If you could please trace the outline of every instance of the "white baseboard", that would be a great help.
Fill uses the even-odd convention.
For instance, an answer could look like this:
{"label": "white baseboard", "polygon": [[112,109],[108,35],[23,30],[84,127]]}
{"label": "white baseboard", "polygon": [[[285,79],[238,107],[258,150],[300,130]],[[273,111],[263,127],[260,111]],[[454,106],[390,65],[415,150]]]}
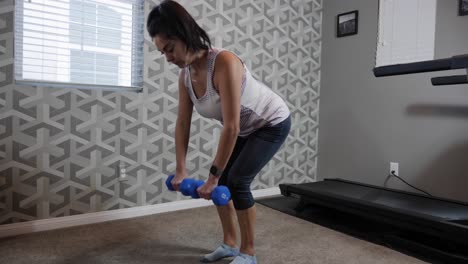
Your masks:
{"label": "white baseboard", "polygon": [[[166,203],[122,209],[84,214],[80,215],[68,216],[17,223],[0,225],[0,238],[43,231],[53,230],[63,228],[98,223],[107,221],[125,219],[149,215],[188,209],[208,206],[212,205],[212,202],[204,199],[187,199],[189,200],[184,200]],[[261,198],[280,195],[280,191],[279,187],[265,189],[252,191],[254,198]]]}

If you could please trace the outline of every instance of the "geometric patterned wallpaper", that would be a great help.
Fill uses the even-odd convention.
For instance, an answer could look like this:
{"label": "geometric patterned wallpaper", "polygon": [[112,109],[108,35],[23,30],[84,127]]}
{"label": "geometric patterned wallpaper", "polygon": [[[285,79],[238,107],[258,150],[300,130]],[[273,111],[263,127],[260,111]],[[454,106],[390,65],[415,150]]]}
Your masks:
{"label": "geometric patterned wallpaper", "polygon": [[[174,123],[177,111],[177,90],[178,68],[169,65],[154,47],[147,35],[145,41],[144,89],[142,93],[31,87],[15,85],[13,80],[14,58],[14,0],[2,0],[0,4],[0,224],[4,224],[169,202],[187,198],[166,190],[164,183],[166,177],[175,170]],[[184,0],[180,1],[208,32],[215,47],[222,47],[237,53],[245,62],[255,76],[285,98],[292,112],[292,129],[283,147],[267,165],[252,184],[253,189],[265,189],[286,182],[303,182],[315,180],[316,175],[321,54],[322,0]],[[187,158],[187,164],[190,176],[205,179],[215,154],[221,127],[218,123],[202,118],[196,112],[193,116],[191,136]],[[127,168],[127,181],[119,181],[118,172],[120,163]],[[145,4],[146,13],[158,2],[148,0]]]}

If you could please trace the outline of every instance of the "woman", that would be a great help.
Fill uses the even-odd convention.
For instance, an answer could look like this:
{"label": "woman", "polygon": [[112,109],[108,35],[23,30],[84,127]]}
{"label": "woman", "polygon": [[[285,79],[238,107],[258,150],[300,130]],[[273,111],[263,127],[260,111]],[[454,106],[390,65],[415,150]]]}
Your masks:
{"label": "woman", "polygon": [[[248,264],[257,263],[254,247],[254,228],[256,212],[250,186],[253,179],[274,155],[287,137],[290,129],[290,112],[284,101],[267,87],[254,79],[242,61],[233,53],[220,49],[212,48],[208,35],[182,6],[175,1],[165,0],[151,11],[147,20],[147,30],[158,50],[165,55],[167,61],[176,65],[181,69],[179,79],[179,102],[175,133],[177,166],[175,176],[171,183],[177,190],[182,180],[188,176],[185,164],[187,148],[189,140],[192,113],[194,105],[200,115],[218,120],[222,123],[223,127],[220,137],[217,152],[212,165],[208,179],[197,191],[202,198],[209,199],[212,191],[218,185],[226,185],[231,192],[232,200],[225,206],[217,207],[223,230],[223,243],[210,254],[203,256],[201,262],[213,262],[226,257],[234,256],[233,264]],[[238,249],[235,218],[236,214],[240,228],[241,242]]]}

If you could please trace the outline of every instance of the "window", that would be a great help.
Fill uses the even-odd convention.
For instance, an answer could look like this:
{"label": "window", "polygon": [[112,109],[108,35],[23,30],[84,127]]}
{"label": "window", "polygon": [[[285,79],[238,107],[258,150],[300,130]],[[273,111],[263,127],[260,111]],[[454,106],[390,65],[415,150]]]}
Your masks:
{"label": "window", "polygon": [[392,64],[407,63],[434,59],[435,32],[436,10],[437,0],[380,0],[379,7],[379,29],[377,50],[376,63],[376,67]]}
{"label": "window", "polygon": [[28,85],[67,88],[75,88],[117,90],[141,90],[143,83],[144,1],[140,0],[23,0],[16,1],[15,14],[15,83]]}

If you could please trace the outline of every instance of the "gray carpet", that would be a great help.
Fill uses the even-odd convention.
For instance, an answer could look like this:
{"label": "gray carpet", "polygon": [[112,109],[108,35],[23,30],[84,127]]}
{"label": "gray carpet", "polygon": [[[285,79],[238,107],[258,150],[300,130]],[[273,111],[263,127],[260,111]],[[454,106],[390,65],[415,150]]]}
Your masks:
{"label": "gray carpet", "polygon": [[[214,207],[206,207],[168,213],[64,229],[0,239],[0,263],[16,264],[25,263],[78,263],[83,264],[92,263],[107,264],[148,263],[154,264],[163,263],[199,263],[199,257],[217,246],[220,241],[222,233]],[[378,245],[349,236],[257,204],[256,248],[258,261],[263,264],[303,263],[312,264],[355,264],[426,263],[417,259]],[[216,263],[229,263],[228,259]]]}

